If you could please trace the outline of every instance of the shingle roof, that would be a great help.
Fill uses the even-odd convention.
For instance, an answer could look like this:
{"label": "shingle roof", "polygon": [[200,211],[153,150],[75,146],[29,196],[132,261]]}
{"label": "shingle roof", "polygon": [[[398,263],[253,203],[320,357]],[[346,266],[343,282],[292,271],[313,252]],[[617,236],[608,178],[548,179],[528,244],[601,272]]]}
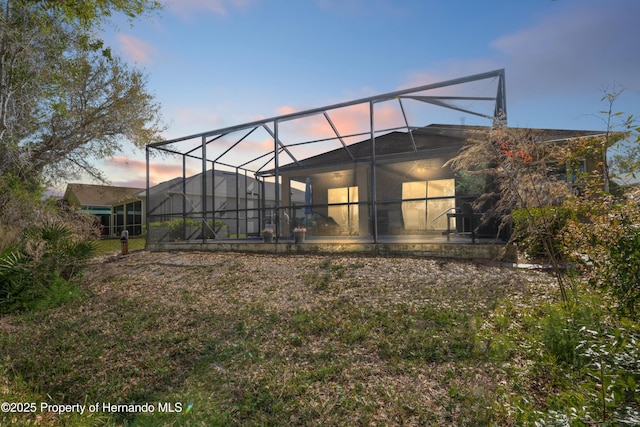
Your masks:
{"label": "shingle roof", "polygon": [[[490,127],[455,125],[433,124],[432,125],[412,130],[413,142],[409,133],[395,131],[375,138],[376,148],[376,156],[398,155],[404,153],[409,154],[413,152],[422,153],[422,157],[431,150],[447,148],[455,149],[461,147],[465,141],[482,133],[490,131]],[[280,171],[285,172],[307,167],[330,165],[370,159],[371,155],[371,140],[367,139],[347,146],[354,158],[353,161],[345,148],[337,149],[299,161],[299,165],[289,164],[280,167]],[[560,141],[578,137],[601,135],[601,131],[542,129],[530,129],[535,132],[541,142]],[[523,128],[508,128],[514,130],[518,130]]]}
{"label": "shingle roof", "polygon": [[108,206],[123,200],[131,198],[134,194],[144,189],[139,188],[123,187],[74,183],[69,183],[67,186],[63,199],[67,201],[70,205],[77,206],[101,205],[102,206]]}

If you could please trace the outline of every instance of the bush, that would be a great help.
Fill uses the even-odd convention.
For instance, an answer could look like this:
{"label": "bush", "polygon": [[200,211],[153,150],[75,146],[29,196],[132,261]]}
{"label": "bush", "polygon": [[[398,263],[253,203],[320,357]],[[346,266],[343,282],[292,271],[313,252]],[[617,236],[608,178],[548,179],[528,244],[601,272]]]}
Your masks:
{"label": "bush", "polygon": [[205,232],[205,238],[215,238],[217,233],[225,226],[225,222],[218,220],[208,220],[203,232],[202,219],[185,218],[187,219],[178,218],[170,221],[153,222],[149,224],[150,237],[152,241],[179,241],[193,239],[201,239]]}
{"label": "bush", "polygon": [[5,247],[0,254],[0,310],[7,311],[32,308],[40,298],[56,304],[64,300],[63,296],[74,293],[68,283],[81,271],[89,257],[93,255],[95,247],[94,242],[74,233],[71,227],[59,222],[53,222],[24,231],[18,243]]}
{"label": "bush", "polygon": [[640,358],[640,336],[636,326],[633,332],[617,325],[608,329],[592,330],[583,327],[580,331],[583,339],[576,348],[582,358],[587,361],[585,368],[587,376],[591,381],[587,381],[586,388],[589,396],[593,398],[597,403],[592,410],[593,414],[591,418],[600,419],[603,423],[613,421],[617,424],[636,425],[640,424]]}
{"label": "bush", "polygon": [[509,394],[505,406],[514,417],[516,425],[553,426],[620,425],[640,425],[640,325],[626,319],[612,318],[603,303],[602,294],[576,283],[568,301],[542,304],[516,311],[507,300],[488,318],[479,334],[479,340],[489,340],[488,356],[501,362],[511,371],[509,387],[520,392]]}
{"label": "bush", "polygon": [[549,260],[549,255],[545,248],[545,240],[553,242],[551,250],[558,260],[564,260],[565,256],[561,240],[557,237],[564,228],[569,220],[575,217],[575,211],[566,207],[558,206],[547,206],[537,208],[517,209],[512,212],[513,226],[513,233],[512,238],[528,259],[532,259]]}
{"label": "bush", "polygon": [[573,220],[568,223],[564,235],[564,243],[571,251],[571,259],[579,265],[584,276],[590,284],[603,290],[612,297],[616,308],[620,315],[629,316],[636,319],[640,313],[640,196],[630,195],[623,199],[607,196],[600,199],[575,202],[586,215],[581,221]]}

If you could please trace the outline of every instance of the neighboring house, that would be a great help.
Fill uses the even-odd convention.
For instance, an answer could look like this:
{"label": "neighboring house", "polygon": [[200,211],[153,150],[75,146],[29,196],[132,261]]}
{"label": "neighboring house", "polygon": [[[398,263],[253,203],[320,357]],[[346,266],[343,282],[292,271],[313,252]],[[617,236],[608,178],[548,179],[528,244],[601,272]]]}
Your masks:
{"label": "neighboring house", "polygon": [[[208,221],[212,229],[214,218],[220,224],[224,224],[225,234],[236,236],[258,236],[263,226],[272,227],[275,202],[275,187],[272,183],[259,181],[252,177],[221,170],[216,170],[214,174],[210,169],[206,175],[206,184],[210,190],[215,187],[215,210],[212,204],[213,197],[207,197],[206,211],[203,215],[203,174],[198,174],[184,179],[179,177],[149,188],[150,206],[148,213],[150,223],[167,222],[175,220],[182,220],[187,217],[200,223],[204,220]],[[127,230],[130,236],[142,235],[147,216],[146,189],[126,187],[72,183],[67,185],[63,200],[80,212],[92,214],[99,218],[103,236],[118,237],[123,230]],[[290,200],[302,206],[304,199],[304,192],[294,189]]]}
{"label": "neighboring house", "polygon": [[[205,224],[205,235],[195,229],[190,232],[185,229],[183,239],[213,238],[218,237],[220,226],[224,224],[224,236],[236,237],[259,236],[261,229],[265,227],[272,227],[275,203],[275,187],[273,183],[259,181],[250,176],[222,170],[209,170],[204,174],[198,174],[186,178],[178,177],[149,188],[149,208],[147,213],[150,226],[150,239],[154,241],[166,240],[169,235],[157,235],[152,225],[190,218],[192,224]],[[302,206],[304,199],[304,192],[293,189],[291,196],[292,202]]]}
{"label": "neighboring house", "polygon": [[130,235],[141,235],[144,222],[144,208],[143,199],[138,194],[144,194],[144,189],[136,188],[74,183],[69,183],[62,199],[71,206],[80,212],[92,214],[99,218],[102,229],[102,235],[112,237],[119,236],[122,230],[128,230]]}
{"label": "neighboring house", "polygon": [[[464,223],[455,224],[456,218],[449,213],[470,211],[470,204],[479,194],[470,179],[456,173],[444,164],[456,155],[467,140],[489,131],[488,127],[435,124],[407,132],[392,132],[375,138],[375,174],[371,175],[373,143],[370,139],[280,167],[278,171],[284,186],[282,206],[290,205],[287,188],[295,181],[301,185],[310,182],[312,189],[313,216],[300,218],[315,235],[371,235],[375,226],[377,235],[438,235],[449,228],[460,230]],[[536,131],[541,143],[547,142],[560,143],[569,139],[601,135],[598,131],[560,130],[540,129]],[[595,163],[585,161],[584,169],[593,169]],[[333,227],[325,227],[323,217],[334,223]],[[267,175],[275,174],[274,170],[263,173]],[[495,234],[495,230],[487,230],[487,234]]]}

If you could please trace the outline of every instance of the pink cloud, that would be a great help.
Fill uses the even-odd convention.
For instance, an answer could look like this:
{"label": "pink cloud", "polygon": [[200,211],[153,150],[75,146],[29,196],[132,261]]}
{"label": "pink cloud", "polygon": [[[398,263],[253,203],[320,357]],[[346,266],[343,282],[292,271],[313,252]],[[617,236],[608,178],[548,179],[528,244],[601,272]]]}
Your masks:
{"label": "pink cloud", "polygon": [[[322,113],[280,122],[278,128],[279,138],[296,159],[301,160],[342,146],[330,124]],[[330,111],[326,112],[346,145],[364,140],[369,137],[369,104],[359,104]],[[274,148],[273,137],[263,130],[258,132],[240,143],[224,156],[223,162],[235,164],[241,164],[265,154],[269,154],[246,167],[260,167],[270,158]],[[387,103],[376,104],[375,109],[376,130],[405,126],[400,110],[399,105],[395,100]],[[225,141],[221,139],[211,146],[208,152],[214,157],[213,151],[221,152],[225,149],[230,147],[233,141]],[[303,108],[297,109],[291,106],[282,106],[277,109],[278,115],[286,115],[305,110]],[[288,163],[293,160],[285,153],[280,153],[280,164]],[[302,145],[294,145],[303,142],[317,141],[316,142]],[[273,131],[273,127],[270,122],[267,126]]]}
{"label": "pink cloud", "polygon": [[[368,102],[326,111],[332,123],[330,124],[322,112],[312,115],[278,122],[278,137],[291,153],[299,160],[342,146],[331,125],[333,124],[338,134],[347,145],[368,139],[370,130],[370,104]],[[232,165],[244,165],[250,169],[262,167],[272,156],[274,145],[272,134],[259,125],[250,135],[246,135],[249,128],[220,137],[211,137],[211,142],[207,147],[207,156],[210,161],[222,156],[220,162]],[[397,99],[393,99],[374,104],[375,131],[382,132],[393,130],[403,130],[407,124],[402,113],[402,109]],[[181,117],[181,122],[208,122],[207,128],[215,128],[211,124],[217,120],[215,114],[197,110],[182,110],[175,115]],[[403,105],[410,126],[425,126],[435,122],[433,116],[413,114],[412,107],[416,105],[422,107],[418,101],[406,101]],[[276,114],[280,116],[308,110],[307,106],[297,108],[291,105],[282,105],[276,109]],[[192,142],[185,141],[178,143],[176,149],[184,151],[197,147],[202,142],[196,137]],[[181,171],[177,167],[169,168],[171,177],[181,176]],[[281,153],[281,164],[287,163],[291,160],[286,153]],[[431,77],[426,82],[430,83],[445,80]],[[273,132],[273,122],[265,125]],[[162,171],[158,170],[156,175],[163,176]],[[306,144],[294,145],[311,141],[317,142]],[[255,120],[264,120],[264,117],[256,117]],[[259,160],[250,161],[264,155]],[[198,164],[194,169],[201,169]],[[194,153],[201,152],[197,148]]]}
{"label": "pink cloud", "polygon": [[[113,185],[128,186],[142,188],[146,188],[146,161],[121,156],[119,157],[113,157],[105,160],[106,168],[110,176],[114,176],[118,178],[113,180]],[[160,157],[156,160],[152,160],[149,165],[150,175],[150,186],[156,185],[161,182],[167,181],[182,176],[182,163],[174,158],[161,159]],[[187,168],[187,177],[198,173],[201,171],[194,168]]]}
{"label": "pink cloud", "polygon": [[[353,137],[349,142],[366,139],[370,130],[370,108],[368,103],[364,103],[327,111],[331,124],[322,113],[285,122],[280,125],[283,142],[287,144],[303,141],[336,138],[336,134],[331,126],[332,123],[340,136],[345,137],[356,134],[368,134]],[[374,110],[375,130],[379,130],[405,126],[398,101],[392,101],[381,103],[375,104]],[[284,105],[278,109],[278,114],[289,114],[303,110]]]}
{"label": "pink cloud", "polygon": [[277,109],[278,116],[279,115],[286,115],[291,114],[296,112],[297,110],[290,106],[282,106]]}
{"label": "pink cloud", "polygon": [[151,63],[156,51],[151,44],[132,36],[124,34],[119,34],[118,38],[121,48],[127,57],[133,61],[140,64],[147,64]]}

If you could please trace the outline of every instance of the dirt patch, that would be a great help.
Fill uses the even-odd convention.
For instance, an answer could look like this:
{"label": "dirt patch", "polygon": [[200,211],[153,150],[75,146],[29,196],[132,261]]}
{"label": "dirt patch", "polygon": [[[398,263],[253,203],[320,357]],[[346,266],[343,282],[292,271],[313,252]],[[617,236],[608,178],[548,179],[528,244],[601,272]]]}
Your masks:
{"label": "dirt patch", "polygon": [[160,252],[154,253],[142,251],[108,262],[101,260],[89,268],[87,279],[90,289],[95,293],[113,292],[119,295],[170,306],[188,304],[193,307],[215,301],[234,301],[233,305],[260,301],[280,311],[310,307],[325,299],[347,298],[355,302],[376,306],[411,301],[419,305],[422,299],[441,304],[449,309],[451,304],[482,304],[488,308],[496,299],[512,296],[518,299],[529,293],[539,294],[551,292],[554,285],[551,277],[539,272],[523,271],[476,264],[472,262],[405,257],[399,258],[383,257],[296,255],[265,255],[238,253]]}

